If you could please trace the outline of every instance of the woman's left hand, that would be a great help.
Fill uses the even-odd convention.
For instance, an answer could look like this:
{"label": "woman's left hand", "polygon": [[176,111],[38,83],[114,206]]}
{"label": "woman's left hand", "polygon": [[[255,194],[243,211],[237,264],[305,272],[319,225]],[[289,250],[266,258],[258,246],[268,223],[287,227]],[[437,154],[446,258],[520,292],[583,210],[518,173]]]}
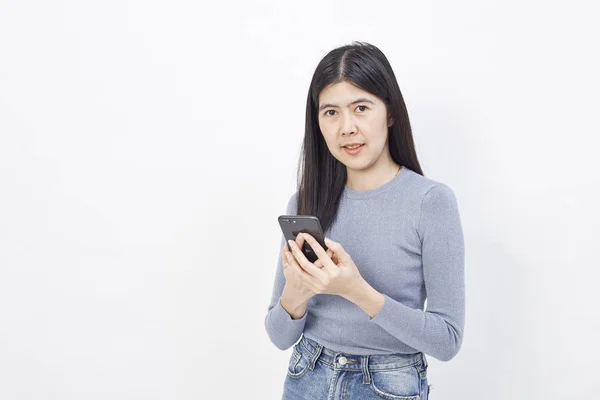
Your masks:
{"label": "woman's left hand", "polygon": [[[360,287],[364,280],[355,264],[350,256],[340,244],[325,237],[325,242],[328,248],[327,252],[323,248],[310,234],[302,233],[301,235],[300,243],[294,242],[291,250],[294,257],[290,262],[295,262],[305,272],[302,276],[305,284],[316,294],[334,294],[346,297],[351,293],[355,293]],[[315,262],[324,265],[319,267],[308,260],[301,250],[304,240],[309,244],[319,259]],[[327,254],[333,253],[332,258]]]}

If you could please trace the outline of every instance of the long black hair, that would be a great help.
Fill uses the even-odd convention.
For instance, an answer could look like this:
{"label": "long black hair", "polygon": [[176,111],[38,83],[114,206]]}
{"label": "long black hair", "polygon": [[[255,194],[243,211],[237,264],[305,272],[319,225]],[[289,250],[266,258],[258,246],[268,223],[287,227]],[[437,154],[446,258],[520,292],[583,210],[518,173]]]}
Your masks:
{"label": "long black hair", "polygon": [[416,153],[408,113],[400,89],[393,71],[385,55],[374,45],[364,42],[356,42],[331,50],[319,63],[313,75],[307,97],[305,135],[301,151],[298,170],[302,172],[298,185],[297,215],[314,215],[319,218],[323,232],[327,231],[335,220],[339,203],[347,178],[347,168],[331,154],[320,130],[318,120],[318,98],[321,91],[329,85],[345,81],[382,99],[394,123],[388,129],[388,140],[391,157],[396,163],[423,175]]}

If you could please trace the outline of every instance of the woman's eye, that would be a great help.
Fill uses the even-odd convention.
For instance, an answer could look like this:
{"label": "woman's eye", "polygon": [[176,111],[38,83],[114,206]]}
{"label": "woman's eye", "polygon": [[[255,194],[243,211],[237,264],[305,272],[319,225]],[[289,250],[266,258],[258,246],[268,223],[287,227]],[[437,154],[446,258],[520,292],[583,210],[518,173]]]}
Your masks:
{"label": "woman's eye", "polygon": [[[325,116],[332,116],[335,114],[328,114],[331,112],[335,113],[335,110],[328,110],[324,112]],[[356,109],[363,108],[359,111],[364,112],[367,108],[368,110],[368,107],[363,105],[360,105],[356,107],[358,108]]]}

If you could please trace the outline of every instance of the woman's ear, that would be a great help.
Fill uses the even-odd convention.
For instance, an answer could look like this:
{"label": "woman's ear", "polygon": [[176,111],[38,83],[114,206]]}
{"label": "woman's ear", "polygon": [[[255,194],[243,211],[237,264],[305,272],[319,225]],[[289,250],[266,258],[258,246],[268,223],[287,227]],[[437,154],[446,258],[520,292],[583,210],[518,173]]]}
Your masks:
{"label": "woman's ear", "polygon": [[394,121],[393,117],[391,116],[389,116],[388,121],[388,127],[391,127],[393,125]]}

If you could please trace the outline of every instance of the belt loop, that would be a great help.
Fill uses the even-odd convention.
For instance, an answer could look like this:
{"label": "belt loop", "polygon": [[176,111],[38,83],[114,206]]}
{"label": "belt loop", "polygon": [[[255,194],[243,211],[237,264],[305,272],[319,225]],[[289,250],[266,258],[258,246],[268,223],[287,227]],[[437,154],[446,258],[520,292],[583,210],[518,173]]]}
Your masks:
{"label": "belt loop", "polygon": [[310,370],[313,370],[315,366],[315,364],[321,353],[323,347],[321,344],[317,343],[317,350],[311,361],[309,365]]}
{"label": "belt loop", "polygon": [[363,384],[370,384],[371,380],[368,365],[369,356],[368,355],[365,355],[361,356],[361,365],[363,376]]}

